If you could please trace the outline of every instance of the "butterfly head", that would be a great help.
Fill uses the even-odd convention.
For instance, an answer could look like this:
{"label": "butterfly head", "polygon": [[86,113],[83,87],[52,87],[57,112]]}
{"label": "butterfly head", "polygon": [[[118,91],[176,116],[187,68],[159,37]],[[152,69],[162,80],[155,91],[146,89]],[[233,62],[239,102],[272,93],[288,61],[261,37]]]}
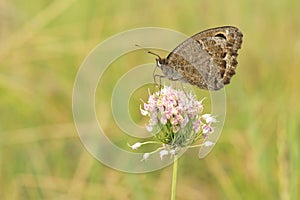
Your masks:
{"label": "butterfly head", "polygon": [[156,63],[157,67],[162,68],[162,66],[167,64],[167,59],[166,58],[162,58],[157,54],[151,51],[148,51],[148,53],[156,56],[157,58],[156,59]]}
{"label": "butterfly head", "polygon": [[157,59],[156,57],[156,63],[157,67],[161,69],[163,66],[167,65],[167,59],[166,58],[162,58],[158,57]]}

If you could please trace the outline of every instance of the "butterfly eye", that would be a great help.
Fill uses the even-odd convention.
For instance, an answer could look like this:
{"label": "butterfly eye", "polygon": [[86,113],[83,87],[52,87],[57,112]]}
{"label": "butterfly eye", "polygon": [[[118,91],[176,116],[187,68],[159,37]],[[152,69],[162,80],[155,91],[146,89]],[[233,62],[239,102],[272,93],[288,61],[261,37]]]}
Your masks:
{"label": "butterfly eye", "polygon": [[219,33],[214,36],[217,37],[222,38],[226,40],[227,39],[225,35],[221,33]]}
{"label": "butterfly eye", "polygon": [[157,66],[160,67],[161,67],[161,64],[159,59],[156,59]]}

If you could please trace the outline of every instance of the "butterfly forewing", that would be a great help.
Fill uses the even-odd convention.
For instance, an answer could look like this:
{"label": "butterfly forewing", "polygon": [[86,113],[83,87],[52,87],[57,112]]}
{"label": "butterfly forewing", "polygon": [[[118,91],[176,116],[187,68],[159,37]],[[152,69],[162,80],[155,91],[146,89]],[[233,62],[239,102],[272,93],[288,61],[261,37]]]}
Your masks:
{"label": "butterfly forewing", "polygon": [[189,84],[194,85],[202,89],[209,89],[214,90],[222,88],[223,84],[217,67],[206,50],[202,48],[202,45],[197,41],[192,38],[189,38],[171,53],[168,57],[168,66],[172,66],[177,71],[182,74],[183,78],[182,80],[189,83]]}
{"label": "butterfly forewing", "polygon": [[[235,73],[237,62],[236,58],[238,54],[237,53],[241,46],[243,34],[235,27],[227,26],[225,27],[213,28],[199,33],[189,38],[179,45],[170,53],[166,59],[166,65],[182,75],[182,81],[187,82],[202,89],[217,90],[221,89],[224,85],[229,83],[231,78]],[[168,74],[165,75],[169,78],[173,78]]]}

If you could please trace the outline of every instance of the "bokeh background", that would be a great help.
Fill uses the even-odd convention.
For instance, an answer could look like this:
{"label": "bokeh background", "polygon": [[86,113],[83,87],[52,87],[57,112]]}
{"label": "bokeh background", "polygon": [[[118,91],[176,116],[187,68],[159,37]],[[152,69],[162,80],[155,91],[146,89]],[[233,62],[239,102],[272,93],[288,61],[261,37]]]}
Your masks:
{"label": "bokeh background", "polygon": [[[152,26],[172,29],[191,35],[208,28],[226,25],[238,26],[244,34],[244,42],[240,51],[237,74],[226,88],[227,98],[227,116],[221,137],[211,153],[205,159],[199,160],[196,151],[188,151],[179,161],[177,199],[187,200],[198,199],[299,199],[300,177],[299,153],[300,111],[299,101],[300,73],[300,1],[294,0],[262,1],[258,0],[198,1],[171,1],[139,0],[125,1],[118,0],[105,1],[59,0],[49,1],[33,0],[29,2],[18,0],[0,0],[0,7],[0,199],[170,199],[172,167],[167,167],[159,171],[145,174],[127,174],[108,168],[92,157],[81,144],[72,117],[72,90],[77,71],[84,59],[95,46],[110,36],[132,28]],[[122,66],[133,66],[142,62],[155,62],[152,56],[141,51],[136,55],[129,55],[129,59],[122,59],[118,68],[113,68],[103,80],[107,87],[98,92],[101,97],[97,102],[98,114],[113,141],[117,144],[126,146],[126,138],[114,123],[108,104],[116,79],[130,69]],[[133,116],[138,116],[140,101],[132,99],[130,107]],[[157,40],[160,36],[154,36],[152,40]],[[139,89],[137,96],[144,93]]]}

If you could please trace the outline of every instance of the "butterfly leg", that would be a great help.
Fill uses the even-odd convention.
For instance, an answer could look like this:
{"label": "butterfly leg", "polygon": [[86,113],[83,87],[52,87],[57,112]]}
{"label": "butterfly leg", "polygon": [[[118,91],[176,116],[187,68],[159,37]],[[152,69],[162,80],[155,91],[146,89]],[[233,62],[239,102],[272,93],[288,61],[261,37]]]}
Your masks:
{"label": "butterfly leg", "polygon": [[[160,90],[161,88],[161,79],[164,78],[165,78],[165,76],[157,74],[153,74],[153,77],[155,84],[160,86]],[[157,77],[159,80],[159,85],[157,82]]]}

